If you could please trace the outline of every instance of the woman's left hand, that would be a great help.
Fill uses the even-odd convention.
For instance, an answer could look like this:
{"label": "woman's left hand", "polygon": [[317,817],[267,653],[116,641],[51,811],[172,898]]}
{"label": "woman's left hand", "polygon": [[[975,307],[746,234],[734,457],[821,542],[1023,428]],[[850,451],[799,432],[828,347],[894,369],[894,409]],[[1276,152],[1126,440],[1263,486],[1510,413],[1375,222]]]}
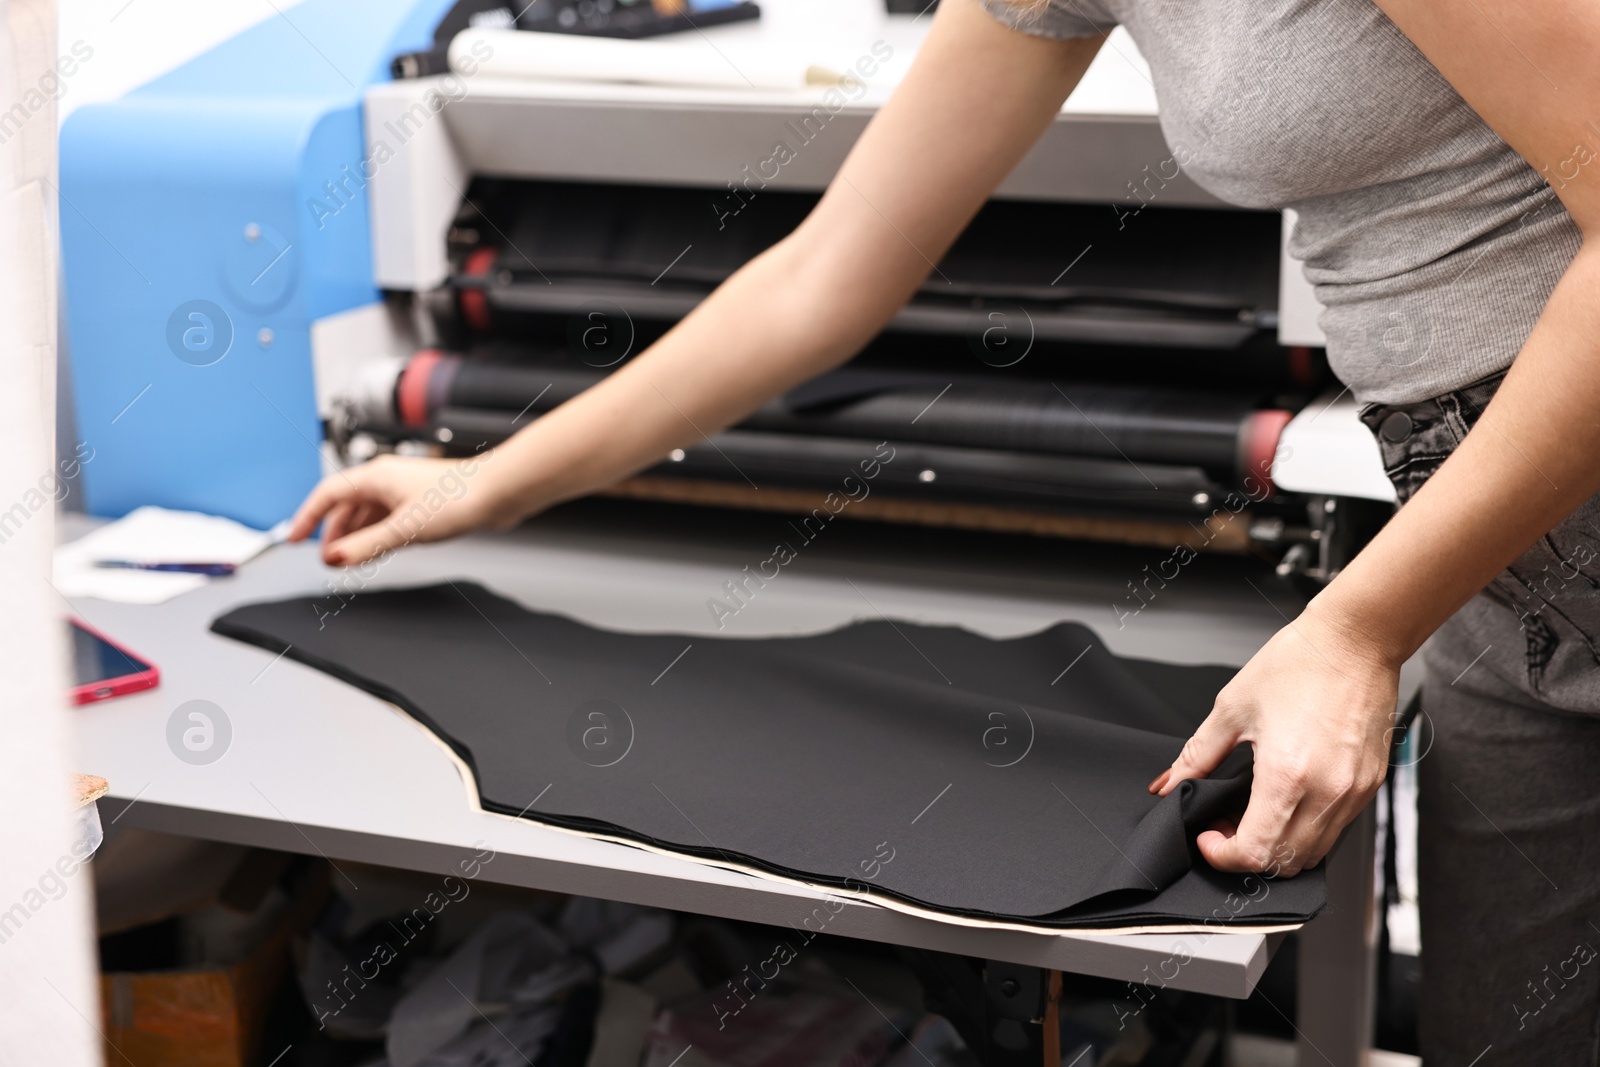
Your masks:
{"label": "woman's left hand", "polygon": [[1150,784],[1151,792],[1165,796],[1184,779],[1205,777],[1243,741],[1254,748],[1254,778],[1248,806],[1237,827],[1200,833],[1197,844],[1206,861],[1219,870],[1291,876],[1322,861],[1342,830],[1370,801],[1385,777],[1398,691],[1398,663],[1349,627],[1332,625],[1319,615],[1315,602],[1300,617],[1280,630],[1219,694],[1212,711],[1169,770]]}

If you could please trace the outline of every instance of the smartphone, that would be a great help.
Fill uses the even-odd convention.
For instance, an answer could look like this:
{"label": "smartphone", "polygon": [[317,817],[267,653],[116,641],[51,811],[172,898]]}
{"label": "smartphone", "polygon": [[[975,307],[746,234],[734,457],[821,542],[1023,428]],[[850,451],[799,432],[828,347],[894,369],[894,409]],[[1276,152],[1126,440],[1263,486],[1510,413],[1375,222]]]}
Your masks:
{"label": "smartphone", "polygon": [[79,619],[69,618],[69,626],[74,676],[72,695],[74,704],[85,704],[155,687],[159,684],[159,671],[155,666],[121,647]]}

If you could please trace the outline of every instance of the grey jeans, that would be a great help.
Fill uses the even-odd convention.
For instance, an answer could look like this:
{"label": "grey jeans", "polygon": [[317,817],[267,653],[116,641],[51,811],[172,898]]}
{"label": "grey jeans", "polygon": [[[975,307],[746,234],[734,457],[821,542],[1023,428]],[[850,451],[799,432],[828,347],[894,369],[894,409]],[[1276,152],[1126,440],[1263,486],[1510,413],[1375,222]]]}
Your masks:
{"label": "grey jeans", "polygon": [[[1422,942],[1421,1047],[1428,1067],[1492,1067],[1497,1064],[1600,1065],[1600,652],[1600,504],[1592,498],[1533,546],[1442,627],[1424,649],[1423,729],[1419,735],[1419,882]],[[1423,403],[1365,408],[1361,416],[1377,436],[1386,468],[1402,500],[1409,499],[1467,434],[1500,382],[1497,377]],[[1530,464],[1529,478],[1543,478]]]}

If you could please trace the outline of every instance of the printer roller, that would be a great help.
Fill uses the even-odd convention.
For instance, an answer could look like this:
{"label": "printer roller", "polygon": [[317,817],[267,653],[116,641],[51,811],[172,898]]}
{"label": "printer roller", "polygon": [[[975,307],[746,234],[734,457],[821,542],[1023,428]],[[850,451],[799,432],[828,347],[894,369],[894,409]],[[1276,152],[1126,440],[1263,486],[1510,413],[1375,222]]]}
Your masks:
{"label": "printer roller", "polygon": [[[1276,322],[1279,222],[1277,214],[1219,217],[1217,212],[1177,210],[1130,225],[1100,206],[993,201],[984,207],[889,327],[890,332],[921,335],[981,334],[997,310],[1013,314],[1034,339],[1060,343],[1137,344],[1238,351]],[[609,305],[634,320],[666,323],[680,319],[735,270],[794,230],[818,200],[814,194],[762,189],[757,193],[666,187],[621,187],[553,182],[496,182],[487,187],[457,222],[452,312],[459,325],[476,336],[536,330],[540,320]]]}
{"label": "printer roller", "polygon": [[[1125,464],[1156,464],[1199,468],[1221,483],[1239,485],[1268,474],[1280,431],[1290,418],[1288,410],[1258,408],[1250,395],[1212,391],[1151,389],[1129,385],[1003,381],[845,368],[803,385],[745,418],[736,429],[789,436],[795,448],[812,438],[883,440],[1005,453],[1115,460]],[[394,406],[402,425],[417,431],[437,424],[443,411],[459,421],[478,411],[509,433],[603,379],[605,372],[586,368],[476,362],[428,349],[410,360],[396,382]],[[494,420],[496,413],[520,416],[516,419]]]}
{"label": "printer roller", "polygon": [[[1280,221],[1276,213],[1220,213],[1195,209],[1107,210],[1104,205],[994,200],[986,205],[906,304],[849,365],[791,390],[727,429],[676,449],[608,494],[684,504],[806,513],[882,445],[894,451],[852,516],[888,521],[1242,551],[1306,540],[1307,500],[1274,491],[1269,478],[1283,428],[1328,374],[1319,353],[1276,343]],[[630,355],[644,351],[744,264],[793,230],[817,202],[816,194],[735,182],[725,189],[479,177],[464,197],[446,237],[449,278],[421,297],[418,333],[428,347],[364,380],[336,410],[329,432],[358,456],[390,446],[460,456],[495,445],[598,382]]]}

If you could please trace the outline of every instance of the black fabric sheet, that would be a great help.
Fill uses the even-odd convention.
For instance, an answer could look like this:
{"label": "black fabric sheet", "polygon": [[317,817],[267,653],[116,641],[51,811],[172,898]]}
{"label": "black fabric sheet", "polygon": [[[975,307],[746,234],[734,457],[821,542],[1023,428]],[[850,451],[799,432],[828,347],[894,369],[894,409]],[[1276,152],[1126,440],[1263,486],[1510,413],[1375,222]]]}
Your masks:
{"label": "black fabric sheet", "polygon": [[1287,881],[1216,873],[1194,852],[1192,838],[1216,819],[1240,812],[1249,794],[1249,753],[1241,749],[1213,779],[1185,783],[1164,800],[1148,796],[1145,784],[1169,765],[1233,671],[1117,658],[1084,626],[1063,623],[1027,637],[996,641],[961,629],[876,620],[813,636],[760,639],[610,632],[525,608],[467,581],[440,585],[246,605],[215,620],[214,631],[295,658],[397,704],[447,743],[474,771],[482,808],[823,885],[866,891],[941,912],[987,920],[1088,928],[1181,924],[1273,924],[1306,920],[1326,903],[1320,869]]}

